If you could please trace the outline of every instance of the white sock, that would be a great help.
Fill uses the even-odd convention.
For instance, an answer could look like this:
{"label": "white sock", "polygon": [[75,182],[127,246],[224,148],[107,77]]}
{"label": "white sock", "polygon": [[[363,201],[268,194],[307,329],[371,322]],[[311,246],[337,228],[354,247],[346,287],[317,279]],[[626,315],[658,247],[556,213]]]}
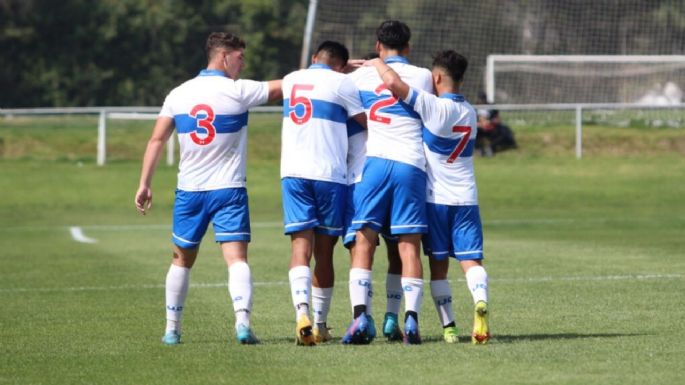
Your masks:
{"label": "white sock", "polygon": [[401,275],[395,274],[387,274],[386,279],[386,289],[387,299],[386,312],[397,314],[399,314],[400,310],[403,293]]}
{"label": "white sock", "polygon": [[367,314],[370,314],[370,312],[372,293],[371,283],[372,277],[372,272],[373,271],[359,268],[351,268],[349,275],[349,285],[350,299],[353,311],[355,306],[361,305],[365,305]]}
{"label": "white sock", "polygon": [[245,262],[234,262],[228,269],[229,274],[228,283],[229,294],[232,300],[234,312],[236,316],[235,326],[242,324],[248,327],[250,326],[250,314],[252,310],[252,279],[249,265]]}
{"label": "white sock", "polygon": [[311,288],[311,272],[309,266],[295,266],[289,270],[289,278],[293,305],[296,310],[296,319],[302,314],[308,315],[309,311],[309,296]]}
{"label": "white sock", "polygon": [[327,288],[320,288],[312,286],[312,309],[314,321],[317,324],[322,324],[327,322],[327,318],[330,308],[332,297],[333,291],[333,287]]}
{"label": "white sock", "polygon": [[184,303],[186,299],[189,287],[190,269],[171,264],[166,277],[165,290],[166,312],[166,332],[176,330],[179,334],[181,331],[181,324],[183,313]]}
{"label": "white sock", "polygon": [[440,320],[443,327],[454,321],[454,315],[452,307],[452,294],[450,286],[447,280],[430,281],[431,292],[434,303]]}
{"label": "white sock", "polygon": [[465,274],[467,285],[471,293],[473,298],[474,304],[480,301],[488,302],[488,276],[486,270],[481,266],[474,266],[469,269]]}
{"label": "white sock", "polygon": [[419,278],[410,278],[402,277],[401,280],[405,301],[405,311],[413,311],[418,314],[420,309],[423,296],[423,279]]}

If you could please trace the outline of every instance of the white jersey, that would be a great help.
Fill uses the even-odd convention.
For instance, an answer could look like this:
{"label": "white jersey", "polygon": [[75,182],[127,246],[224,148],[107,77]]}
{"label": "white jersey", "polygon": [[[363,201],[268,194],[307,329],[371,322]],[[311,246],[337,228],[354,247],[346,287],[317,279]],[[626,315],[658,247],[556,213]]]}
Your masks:
{"label": "white jersey", "polygon": [[324,64],[313,64],[309,68],[293,72],[283,78],[282,88],[284,97],[283,110],[281,164],[281,177],[293,177],[347,184],[347,156],[348,146],[346,122],[348,118],[364,112],[357,87],[346,75],[334,71]]}
{"label": "white jersey", "polygon": [[348,173],[348,184],[350,185],[360,181],[366,156],[366,145],[368,134],[367,130],[354,120],[350,119],[347,123],[348,147],[347,161]]}
{"label": "white jersey", "polygon": [[[421,133],[422,126],[420,118],[416,112],[404,102],[395,98],[385,86],[375,67],[361,67],[349,75],[358,87],[367,116],[368,132],[367,155],[407,163],[425,171],[425,159],[422,146]],[[432,92],[432,76],[429,70],[411,65],[405,57],[396,56],[386,58],[385,62],[397,72],[402,80],[411,87]]]}
{"label": "white jersey", "polygon": [[438,97],[432,94],[415,89],[411,89],[405,101],[421,116],[424,125],[423,136],[425,154],[427,162],[427,202],[446,205],[478,205],[477,190],[473,162],[473,155],[477,130],[477,118],[474,108],[460,95],[447,93]]}
{"label": "white jersey", "polygon": [[230,188],[244,187],[246,182],[246,156],[248,108],[268,102],[268,86],[266,82],[258,82],[250,80],[232,80],[221,71],[215,70],[203,70],[197,77],[187,81],[174,89],[167,96],[159,115],[173,118],[177,130],[180,147],[180,158],[177,189],[188,191],[203,191]]}

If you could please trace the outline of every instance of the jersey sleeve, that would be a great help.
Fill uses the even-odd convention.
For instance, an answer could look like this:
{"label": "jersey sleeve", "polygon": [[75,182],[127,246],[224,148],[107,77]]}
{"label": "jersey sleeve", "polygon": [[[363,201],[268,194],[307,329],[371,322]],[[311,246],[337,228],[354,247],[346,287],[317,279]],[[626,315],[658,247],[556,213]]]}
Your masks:
{"label": "jersey sleeve", "polygon": [[347,112],[349,118],[364,112],[358,88],[349,77],[344,77],[341,82],[339,90],[339,95]]}
{"label": "jersey sleeve", "polygon": [[172,102],[173,97],[171,93],[166,96],[162,108],[158,116],[163,117],[168,117],[173,118],[174,114],[171,107],[173,103]]}
{"label": "jersey sleeve", "polygon": [[240,95],[245,107],[249,108],[266,103],[268,100],[268,96],[269,90],[267,82],[262,82],[240,79],[236,81],[237,87],[240,91]]}
{"label": "jersey sleeve", "polygon": [[439,102],[439,98],[431,93],[413,88],[410,88],[408,95],[404,100],[409,105],[420,115],[425,127],[432,131],[442,126],[441,122],[445,121],[448,116],[448,111],[444,104]]}
{"label": "jersey sleeve", "polygon": [[421,89],[432,94],[433,90],[433,80],[431,71],[427,69],[423,68],[421,82]]}

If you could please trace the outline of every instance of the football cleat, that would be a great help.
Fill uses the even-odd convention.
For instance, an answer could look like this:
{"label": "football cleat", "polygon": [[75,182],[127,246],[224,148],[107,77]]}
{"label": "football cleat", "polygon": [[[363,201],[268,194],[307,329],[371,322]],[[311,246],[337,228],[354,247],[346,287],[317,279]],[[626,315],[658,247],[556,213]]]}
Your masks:
{"label": "football cleat", "polygon": [[173,345],[180,344],[181,340],[181,335],[175,330],[169,330],[162,338],[162,343],[166,344],[167,345]]}
{"label": "football cleat", "polygon": [[313,334],[312,326],[311,322],[309,318],[306,314],[301,314],[298,318],[296,328],[296,345],[312,346],[316,344],[315,338]]}
{"label": "football cleat", "polygon": [[475,306],[474,315],[474,322],[472,336],[472,344],[486,344],[491,336],[489,332],[488,321],[488,316],[487,303],[483,301],[479,301]]}
{"label": "football cleat", "polygon": [[375,339],[377,334],[375,324],[375,322],[373,318],[370,314],[366,314],[368,325],[367,329],[367,333],[368,343],[370,343]]}
{"label": "football cleat", "polygon": [[421,338],[419,332],[418,326],[418,322],[410,315],[405,322],[404,343],[409,345],[414,344],[421,344]]}
{"label": "football cleat", "polygon": [[351,323],[341,341],[344,344],[367,344],[371,342],[368,335],[368,326],[369,328],[368,320],[366,314],[362,313],[359,317],[355,318]]}
{"label": "football cleat", "polygon": [[384,336],[386,337],[388,341],[402,341],[404,337],[398,323],[397,314],[391,313],[389,312],[384,315],[383,332]]}
{"label": "football cleat", "polygon": [[330,328],[324,325],[323,327],[319,327],[318,325],[314,326],[312,330],[314,337],[315,342],[318,344],[326,342],[332,340],[332,336],[330,333]]}
{"label": "football cleat", "polygon": [[259,340],[255,336],[252,331],[251,328],[243,324],[239,324],[236,329],[236,338],[238,342],[242,344],[249,345],[258,344]]}
{"label": "football cleat", "polygon": [[459,342],[459,332],[457,327],[455,326],[451,326],[453,327],[447,327],[443,329],[443,337],[445,342],[450,343],[455,343]]}

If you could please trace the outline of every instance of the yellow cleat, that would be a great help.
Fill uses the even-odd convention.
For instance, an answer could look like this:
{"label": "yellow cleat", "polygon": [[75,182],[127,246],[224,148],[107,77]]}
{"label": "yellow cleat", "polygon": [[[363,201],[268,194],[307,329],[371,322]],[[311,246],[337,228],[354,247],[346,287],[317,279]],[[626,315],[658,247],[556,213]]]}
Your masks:
{"label": "yellow cleat", "polygon": [[312,346],[316,345],[315,336],[314,338],[312,324],[309,318],[306,314],[303,314],[298,317],[296,328],[296,345]]}
{"label": "yellow cleat", "polygon": [[459,332],[457,326],[452,326],[454,327],[448,327],[443,329],[443,335],[444,341],[451,344],[454,343],[458,343],[459,341]]}
{"label": "yellow cleat", "polygon": [[479,301],[475,306],[474,317],[474,322],[472,336],[472,344],[486,344],[490,338],[488,323],[488,314],[487,303],[483,301]]}
{"label": "yellow cleat", "polygon": [[327,327],[319,328],[318,326],[314,326],[312,330],[313,332],[315,343],[318,344],[326,342],[332,340],[332,336],[329,331],[330,329]]}

